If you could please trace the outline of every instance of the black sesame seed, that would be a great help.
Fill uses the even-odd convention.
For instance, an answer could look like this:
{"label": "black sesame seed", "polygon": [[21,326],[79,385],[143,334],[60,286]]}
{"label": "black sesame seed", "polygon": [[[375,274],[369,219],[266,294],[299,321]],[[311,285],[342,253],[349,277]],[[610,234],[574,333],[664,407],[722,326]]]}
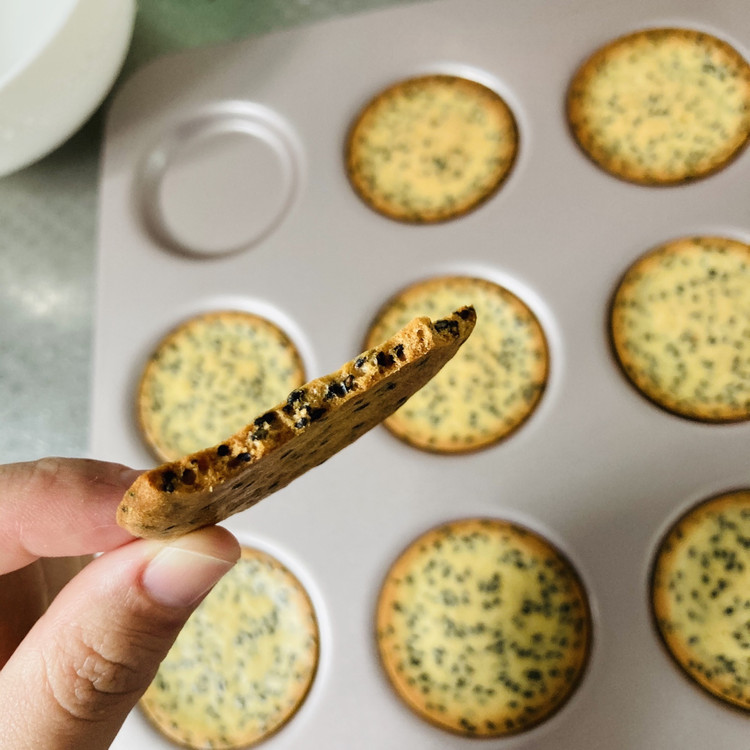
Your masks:
{"label": "black sesame seed", "polygon": [[345,382],[335,382],[329,384],[325,395],[325,400],[330,400],[337,397],[341,397],[345,396],[348,391],[348,389]]}
{"label": "black sesame seed", "polygon": [[174,471],[170,470],[165,470],[162,475],[162,491],[169,493],[171,493],[175,491],[177,479],[177,476]]}
{"label": "black sesame seed", "polygon": [[395,364],[395,360],[393,356],[383,351],[379,351],[376,356],[376,360],[379,366],[383,368],[390,368]]}
{"label": "black sesame seed", "polygon": [[277,415],[274,411],[270,411],[258,417],[254,420],[254,424],[256,427],[260,427],[264,425],[270,425],[274,423],[277,419]]}
{"label": "black sesame seed", "polygon": [[316,421],[326,414],[326,409],[321,407],[316,408],[308,408],[307,413],[310,421]]}
{"label": "black sesame seed", "polygon": [[287,399],[287,403],[291,405],[296,403],[304,399],[305,395],[305,391],[302,389],[296,389],[290,393]]}
{"label": "black sesame seed", "polygon": [[229,446],[225,444],[222,444],[218,446],[217,450],[217,454],[222,457],[229,455],[230,451],[230,450]]}
{"label": "black sesame seed", "polygon": [[242,463],[246,463],[251,460],[251,456],[249,452],[242,452],[237,455],[230,460],[229,465],[230,467],[234,467]]}
{"label": "black sesame seed", "polygon": [[469,732],[473,732],[477,731],[477,726],[472,723],[466,718],[462,717],[459,723],[465,730]]}
{"label": "black sesame seed", "polygon": [[455,336],[459,336],[459,329],[457,321],[450,319],[443,319],[435,322],[435,329],[439,332],[448,331],[451,335]]}

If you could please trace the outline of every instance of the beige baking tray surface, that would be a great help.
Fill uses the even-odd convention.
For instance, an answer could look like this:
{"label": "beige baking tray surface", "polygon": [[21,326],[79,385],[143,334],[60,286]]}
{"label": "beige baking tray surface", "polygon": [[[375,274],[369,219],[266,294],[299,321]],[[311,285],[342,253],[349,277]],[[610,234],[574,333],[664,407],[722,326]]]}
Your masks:
{"label": "beige baking tray surface", "polygon": [[[329,372],[359,352],[368,323],[385,298],[415,279],[450,272],[484,275],[517,292],[536,312],[550,340],[551,371],[548,389],[532,418],[508,440],[485,451],[451,458],[411,450],[381,427],[279,493],[226,523],[245,542],[270,550],[306,583],[320,615],[322,659],[318,676],[303,709],[264,747],[333,750],[397,748],[553,748],[557,750],[747,748],[750,717],[726,708],[692,686],[671,663],[651,627],[647,603],[647,574],[656,542],[668,523],[688,504],[724,489],[750,485],[750,423],[720,426],[689,422],[661,411],[635,392],[615,366],[606,335],[607,304],[620,275],[639,254],[669,238],[698,232],[749,238],[750,227],[750,151],[710,178],[678,188],[650,189],[620,182],[596,168],[576,147],[565,125],[564,97],[569,78],[583,59],[608,39],[647,25],[684,25],[712,31],[749,55],[750,15],[745,0],[617,2],[605,0],[446,0],[370,13],[163,59],[138,72],[116,97],[108,121],[101,179],[98,291],[91,449],[94,456],[144,467],[153,463],[133,422],[133,393],[144,360],[166,329],[197,311],[232,306],[258,311],[282,324],[298,343],[311,376]],[[594,611],[595,642],[589,668],[573,699],[551,720],[525,734],[502,740],[469,740],[448,735],[422,722],[395,698],[379,666],[373,638],[373,610],[378,588],[389,565],[410,539],[445,519],[476,515],[499,516],[523,521],[555,541],[574,560],[589,590]],[[367,208],[351,191],[342,165],[347,127],[370,97],[395,80],[424,72],[457,72],[490,84],[506,98],[520,123],[521,150],[513,173],[495,197],[462,219],[428,227],[391,222]],[[168,748],[135,710],[113,745],[116,750]]]}

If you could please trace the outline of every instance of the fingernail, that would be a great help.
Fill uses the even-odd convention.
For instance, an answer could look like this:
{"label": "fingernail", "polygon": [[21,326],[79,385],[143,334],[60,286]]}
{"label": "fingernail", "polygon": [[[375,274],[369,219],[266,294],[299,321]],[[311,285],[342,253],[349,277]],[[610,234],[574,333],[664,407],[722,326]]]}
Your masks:
{"label": "fingernail", "polygon": [[172,607],[190,607],[210,590],[233,566],[234,562],[215,557],[179,546],[173,545],[164,548],[153,558],[144,571],[142,578],[142,584],[150,597],[161,604]]}

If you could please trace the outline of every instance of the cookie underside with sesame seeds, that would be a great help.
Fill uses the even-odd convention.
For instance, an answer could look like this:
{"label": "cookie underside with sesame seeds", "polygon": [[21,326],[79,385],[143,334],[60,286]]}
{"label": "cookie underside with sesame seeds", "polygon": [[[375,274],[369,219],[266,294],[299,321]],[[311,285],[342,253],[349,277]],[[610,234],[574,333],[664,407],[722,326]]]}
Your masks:
{"label": "cookie underside with sesame seeds", "polygon": [[681,28],[655,28],[643,30],[618,38],[598,50],[581,66],[572,79],[567,96],[567,116],[574,137],[586,155],[607,172],[622,179],[644,185],[671,185],[704,177],[722,168],[740,153],[750,138],[750,66],[738,51],[724,41],[704,32]]}
{"label": "cookie underside with sesame seeds", "polygon": [[417,314],[437,317],[454,308],[458,300],[471,299],[478,315],[477,326],[471,338],[449,365],[385,422],[387,429],[400,439],[419,449],[440,453],[461,453],[486,448],[511,435],[527,420],[537,407],[545,390],[549,368],[548,348],[544,332],[536,316],[520,298],[508,290],[486,279],[460,276],[445,276],[421,280],[399,292],[386,302],[376,315],[365,340],[365,347],[390,335]]}
{"label": "cookie underside with sesame seeds", "polygon": [[710,422],[737,422],[750,418],[750,246],[734,239],[707,236],[682,238],[665,243],[640,258],[628,269],[613,297],[610,316],[611,335],[615,354],[626,376],[643,395],[669,412],[694,420]]}
{"label": "cookie underside with sesame seeds", "polygon": [[496,737],[519,733],[539,724],[560,709],[578,687],[588,661],[592,636],[591,614],[585,590],[573,566],[551,543],[531,530],[501,519],[459,519],[430,530],[411,543],[389,570],[379,596],[376,620],[377,643],[384,671],[397,694],[417,715],[447,731],[471,737]]}
{"label": "cookie underside with sesame seeds", "polygon": [[419,316],[379,346],[371,347],[334,373],[318,378],[291,392],[286,401],[265,412],[222,443],[152,469],[139,476],[125,494],[117,510],[117,522],[135,536],[159,538],[176,537],[197,528],[216,523],[251,506],[335,454],[383,420],[427,382],[452,358],[474,329],[476,314],[473,307],[462,307],[450,315],[435,321]]}
{"label": "cookie underside with sesame seeds", "polygon": [[750,710],[750,625],[748,619],[750,608],[747,579],[750,568],[750,490],[737,490],[713,497],[692,508],[675,523],[660,543],[652,571],[651,592],[652,613],[657,630],[670,655],[687,675],[711,695],[739,708]]}
{"label": "cookie underside with sesame seeds", "polygon": [[139,384],[136,402],[138,424],[149,447],[159,461],[173,460],[213,444],[244,426],[248,416],[258,413],[282,399],[288,392],[306,381],[303,363],[296,347],[287,334],[274,323],[256,314],[234,310],[222,310],[197,315],[183,322],[167,334],[158,345],[145,366]]}
{"label": "cookie underside with sesame seeds", "polygon": [[294,716],[308,694],[317,670],[319,650],[319,630],[312,602],[298,579],[274,557],[262,551],[245,547],[239,562],[219,583],[199,606],[178,637],[138,705],[152,725],[173,742],[192,749],[237,750],[259,743],[278,731]]}
{"label": "cookie underside with sesame seeds", "polygon": [[352,187],[365,203],[378,212],[393,219],[413,223],[440,222],[460,216],[477,207],[497,191],[512,169],[518,150],[518,131],[514,116],[502,97],[491,89],[475,81],[451,75],[427,75],[402,81],[384,90],[367,105],[351,128],[346,146],[346,168]]}

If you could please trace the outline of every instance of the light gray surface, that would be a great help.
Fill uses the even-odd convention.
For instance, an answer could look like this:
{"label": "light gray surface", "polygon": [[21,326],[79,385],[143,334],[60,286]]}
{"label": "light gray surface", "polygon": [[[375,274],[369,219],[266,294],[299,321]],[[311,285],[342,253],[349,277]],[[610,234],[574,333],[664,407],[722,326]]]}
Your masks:
{"label": "light gray surface", "polygon": [[[372,643],[372,609],[383,572],[407,542],[427,527],[459,515],[501,515],[526,522],[554,539],[575,561],[591,594],[595,617],[595,646],[590,669],[570,705],[537,730],[511,739],[481,742],[482,747],[570,750],[696,750],[708,747],[742,748],[747,744],[748,718],[704,696],[672,667],[651,629],[646,601],[648,567],[657,538],[678,511],[706,495],[750,482],[750,424],[719,426],[693,423],[664,413],[634,392],[614,364],[606,338],[606,309],[617,279],[638,254],[675,235],[708,232],[750,237],[750,151],[712,178],[676,189],[655,190],[622,183],[601,172],[583,157],[568,135],[562,105],[567,82],[584,55],[616,35],[645,24],[685,24],[718,31],[748,54],[750,19],[743,0],[691,1],[543,0],[448,0],[347,19],[160,61],[140,73],[120,92],[110,120],[101,194],[100,289],[93,397],[93,447],[97,455],[142,465],[150,459],[133,423],[133,389],[145,356],[168,327],[194,311],[228,304],[260,309],[293,329],[312,375],[330,371],[357,353],[371,315],[396,289],[422,276],[451,271],[483,274],[517,291],[538,314],[551,342],[550,385],[537,412],[513,437],[487,451],[451,458],[420,453],[377,429],[327,463],[227,524],[243,539],[269,549],[294,569],[309,587],[322,621],[322,665],[309,699],[290,725],[265,745],[269,748],[357,749],[476,747],[476,743],[429,728],[397,702],[381,674]],[[353,195],[342,169],[342,144],[351,119],[371,95],[396,78],[432,70],[464,72],[495,84],[518,116],[522,145],[517,167],[497,196],[474,213],[434,227],[393,223],[369,210]],[[164,250],[146,227],[137,198],[148,180],[144,166],[166,137],[191,143],[184,125],[206,116],[222,121],[222,102],[240,100],[267,108],[296,136],[300,188],[287,214],[270,235],[247,252],[203,260]],[[114,747],[168,748],[135,712]]]}
{"label": "light gray surface", "polygon": [[96,124],[92,123],[61,149],[36,165],[0,181],[0,461],[28,460],[46,455],[84,455],[87,451],[90,392],[90,366],[94,292],[93,283],[97,167]]}
{"label": "light gray surface", "polygon": [[[14,175],[0,179],[0,462],[28,460],[47,455],[88,455],[89,444],[91,340],[93,319],[96,213],[98,204],[97,183],[102,116],[108,107],[108,101],[80,131],[48,158]],[[195,0],[141,0],[131,51],[118,85],[147,62],[168,52],[304,24],[341,14],[397,4],[404,0]]]}

